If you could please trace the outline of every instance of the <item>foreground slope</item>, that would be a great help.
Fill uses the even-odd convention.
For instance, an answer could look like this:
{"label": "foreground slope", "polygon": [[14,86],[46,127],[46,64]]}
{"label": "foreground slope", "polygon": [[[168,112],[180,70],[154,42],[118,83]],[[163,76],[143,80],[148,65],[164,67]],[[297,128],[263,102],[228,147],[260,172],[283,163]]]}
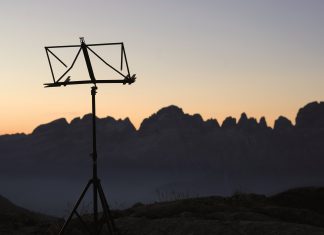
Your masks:
{"label": "foreground slope", "polygon": [[[323,206],[324,194],[324,188],[299,188],[268,197],[262,195],[237,193],[230,197],[211,196],[210,197],[179,199],[172,201],[155,203],[146,205],[139,203],[128,209],[120,211],[113,211],[117,227],[121,235],[185,235],[189,234],[194,235],[212,235],[216,234],[231,235],[285,235],[289,234],[302,235],[324,235],[324,210]],[[69,234],[85,234],[82,225],[74,221],[71,230]],[[83,218],[88,218],[88,215]],[[55,233],[55,230],[50,230]]]}
{"label": "foreground slope", "polygon": [[10,201],[4,197],[0,196],[0,234],[7,235],[22,235],[29,234],[40,235],[48,233],[48,228],[53,225],[54,222],[58,222],[58,219],[53,217],[38,213],[33,212],[18,206],[14,204]]}

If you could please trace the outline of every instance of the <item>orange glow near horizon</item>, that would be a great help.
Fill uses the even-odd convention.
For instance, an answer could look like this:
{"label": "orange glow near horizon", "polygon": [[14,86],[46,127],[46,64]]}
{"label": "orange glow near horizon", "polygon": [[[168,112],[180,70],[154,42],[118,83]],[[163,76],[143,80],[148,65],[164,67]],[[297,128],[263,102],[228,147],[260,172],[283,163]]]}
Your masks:
{"label": "orange glow near horizon", "polygon": [[[91,112],[86,112],[82,114],[75,112],[70,113],[62,111],[62,115],[58,115],[55,113],[49,113],[44,119],[44,116],[35,117],[31,119],[27,119],[22,123],[17,123],[14,119],[8,120],[1,120],[2,123],[7,123],[6,127],[1,129],[0,135],[7,134],[14,134],[21,133],[30,134],[38,125],[45,124],[60,118],[64,118],[70,123],[73,118],[81,117]],[[133,116],[129,115],[125,115],[125,111],[118,112],[117,110],[111,111],[115,114],[105,114],[101,111],[98,110],[98,117],[103,118],[109,116],[115,118],[116,120],[121,119],[129,118],[133,125],[138,130],[144,118],[147,118],[162,108],[167,106],[160,107],[153,110],[141,110],[137,114],[135,109],[130,112]],[[231,113],[227,112],[222,115],[221,113],[211,112],[208,108],[208,110],[193,111],[194,108],[189,109],[183,108],[179,105],[176,105],[183,109],[184,113],[191,115],[196,114],[196,113],[200,114],[205,121],[211,118],[216,119],[220,125],[221,125],[225,118],[229,116],[234,117],[238,121],[243,111],[235,111]],[[265,117],[269,126],[273,127],[275,120],[281,115],[286,117],[292,121],[292,123],[295,123],[295,118],[298,110],[290,113],[282,114],[276,114]],[[249,117],[253,117],[257,119],[258,122],[262,116],[266,116],[261,113],[252,113],[248,111],[244,111]]]}

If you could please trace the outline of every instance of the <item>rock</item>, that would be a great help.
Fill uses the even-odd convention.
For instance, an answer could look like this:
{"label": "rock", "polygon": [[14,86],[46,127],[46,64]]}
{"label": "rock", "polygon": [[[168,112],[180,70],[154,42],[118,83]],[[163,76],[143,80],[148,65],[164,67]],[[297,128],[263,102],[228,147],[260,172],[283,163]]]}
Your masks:
{"label": "rock", "polygon": [[[144,119],[140,126],[139,131],[142,134],[146,134],[163,132],[167,131],[171,129],[175,131],[184,132],[198,131],[198,132],[206,130],[210,122],[206,125],[202,118],[200,114],[189,115],[184,113],[182,109],[174,105],[172,105],[161,109],[156,113],[152,115],[148,118]],[[215,123],[211,125],[215,125]]]}
{"label": "rock", "polygon": [[[96,118],[97,124],[97,129],[98,133],[102,133],[105,135],[110,135],[123,133],[124,134],[131,134],[136,131],[135,127],[134,126],[128,118],[116,120],[112,117],[108,116],[104,118]],[[75,118],[71,121],[70,126],[71,126],[70,130],[73,134],[81,136],[86,136],[90,134],[91,134],[92,122],[92,114],[85,114],[81,120],[78,116],[78,118]]]}
{"label": "rock", "polygon": [[241,128],[245,128],[248,124],[248,119],[246,113],[243,112],[241,115],[241,116],[237,124],[238,127]]}
{"label": "rock", "polygon": [[258,127],[258,124],[255,118],[248,118],[246,114],[244,113],[242,113],[237,125],[239,129],[249,132],[251,131],[255,131]]}
{"label": "rock", "polygon": [[180,124],[184,114],[182,110],[176,106],[172,105],[161,109],[156,113],[152,115],[148,118],[145,118],[141,124],[139,130],[142,133],[153,133],[165,128],[171,128],[176,127]]}
{"label": "rock", "polygon": [[265,117],[261,117],[259,121],[259,126],[263,129],[268,129],[269,128],[266,121]]}
{"label": "rock", "polygon": [[293,126],[290,120],[283,116],[279,116],[277,120],[275,122],[274,126],[274,130],[279,131],[292,129],[293,127]]}
{"label": "rock", "polygon": [[69,125],[65,118],[60,118],[49,123],[41,125],[34,129],[35,130],[31,133],[34,135],[44,135],[59,134],[63,132],[67,129]]}
{"label": "rock", "polygon": [[299,128],[324,128],[324,102],[313,102],[308,104],[299,110],[297,114],[296,121],[296,127]]}
{"label": "rock", "polygon": [[223,122],[221,127],[225,129],[231,129],[236,127],[237,126],[236,123],[236,119],[230,116],[226,118],[225,119]]}
{"label": "rock", "polygon": [[217,120],[215,119],[209,119],[207,120],[206,121],[206,127],[209,129],[216,129],[220,127],[220,126]]}

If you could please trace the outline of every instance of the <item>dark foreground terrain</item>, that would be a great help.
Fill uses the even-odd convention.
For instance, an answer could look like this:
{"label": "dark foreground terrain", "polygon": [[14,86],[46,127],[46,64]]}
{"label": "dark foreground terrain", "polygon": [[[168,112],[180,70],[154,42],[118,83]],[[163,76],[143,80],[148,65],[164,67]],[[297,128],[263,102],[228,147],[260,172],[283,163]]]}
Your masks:
{"label": "dark foreground terrain", "polygon": [[[324,188],[298,188],[268,197],[262,195],[237,193],[230,197],[224,197],[214,196],[210,197],[181,199],[181,195],[174,195],[175,200],[166,202],[159,202],[147,205],[139,203],[128,209],[119,211],[113,211],[113,215],[120,234],[131,235],[167,235],[184,235],[188,234],[195,235],[223,234],[227,235],[246,234],[250,235],[285,234],[314,234],[324,234]],[[4,198],[0,198],[0,234],[10,235],[23,234],[57,234],[63,220],[31,212],[16,206]],[[72,230],[67,234],[84,234],[82,225],[75,220],[72,224]],[[90,215],[84,215],[85,221]]]}

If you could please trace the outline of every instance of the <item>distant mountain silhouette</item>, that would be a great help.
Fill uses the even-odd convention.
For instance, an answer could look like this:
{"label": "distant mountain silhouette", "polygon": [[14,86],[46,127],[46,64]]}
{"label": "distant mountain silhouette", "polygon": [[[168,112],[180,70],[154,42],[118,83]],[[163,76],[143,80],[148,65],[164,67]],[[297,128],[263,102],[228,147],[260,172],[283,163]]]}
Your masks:
{"label": "distant mountain silhouette", "polygon": [[321,103],[316,102],[313,102],[308,104],[299,110],[299,111],[296,118],[296,127],[301,128],[324,128],[324,102],[319,102]]}
{"label": "distant mountain silhouette", "polygon": [[144,119],[140,127],[139,132],[142,134],[150,134],[168,131],[193,132],[199,132],[212,129],[219,127],[218,121],[210,119],[206,122],[202,119],[201,115],[197,114],[191,115],[184,113],[182,109],[176,106],[172,105],[171,106],[163,108],[155,114],[148,118]]}
{"label": "distant mountain silhouette", "polygon": [[[260,193],[269,193],[297,186],[323,185],[324,181],[324,102],[312,102],[299,110],[296,119],[296,125],[281,115],[275,122],[274,128],[269,127],[264,116],[258,121],[244,112],[238,120],[228,116],[221,125],[215,119],[205,120],[198,114],[191,115],[184,113],[182,109],[173,105],[163,108],[143,121],[137,131],[129,119],[119,120],[109,117],[97,119],[98,135],[99,176],[106,182],[112,193],[112,200],[131,202],[143,199],[154,200],[156,189],[164,191],[178,191],[201,195],[218,194],[229,194],[236,190]],[[0,164],[0,181],[7,182],[13,181],[34,187],[44,181],[44,190],[51,186],[45,182],[49,179],[63,182],[68,191],[75,182],[85,181],[90,174],[91,166],[89,155],[92,149],[91,142],[91,113],[81,118],[75,118],[69,123],[63,118],[39,126],[30,134],[0,135],[0,161],[6,164]],[[19,193],[2,182],[0,189],[19,197]],[[133,196],[129,197],[135,189],[137,193]]]}
{"label": "distant mountain silhouette", "polygon": [[294,127],[293,126],[293,125],[290,120],[283,116],[279,116],[278,119],[275,120],[274,129],[275,130],[279,131],[284,130],[288,130]]}
{"label": "distant mountain silhouette", "polygon": [[230,117],[225,118],[225,119],[222,124],[222,128],[226,129],[235,128],[236,126],[236,119],[230,116]]}

